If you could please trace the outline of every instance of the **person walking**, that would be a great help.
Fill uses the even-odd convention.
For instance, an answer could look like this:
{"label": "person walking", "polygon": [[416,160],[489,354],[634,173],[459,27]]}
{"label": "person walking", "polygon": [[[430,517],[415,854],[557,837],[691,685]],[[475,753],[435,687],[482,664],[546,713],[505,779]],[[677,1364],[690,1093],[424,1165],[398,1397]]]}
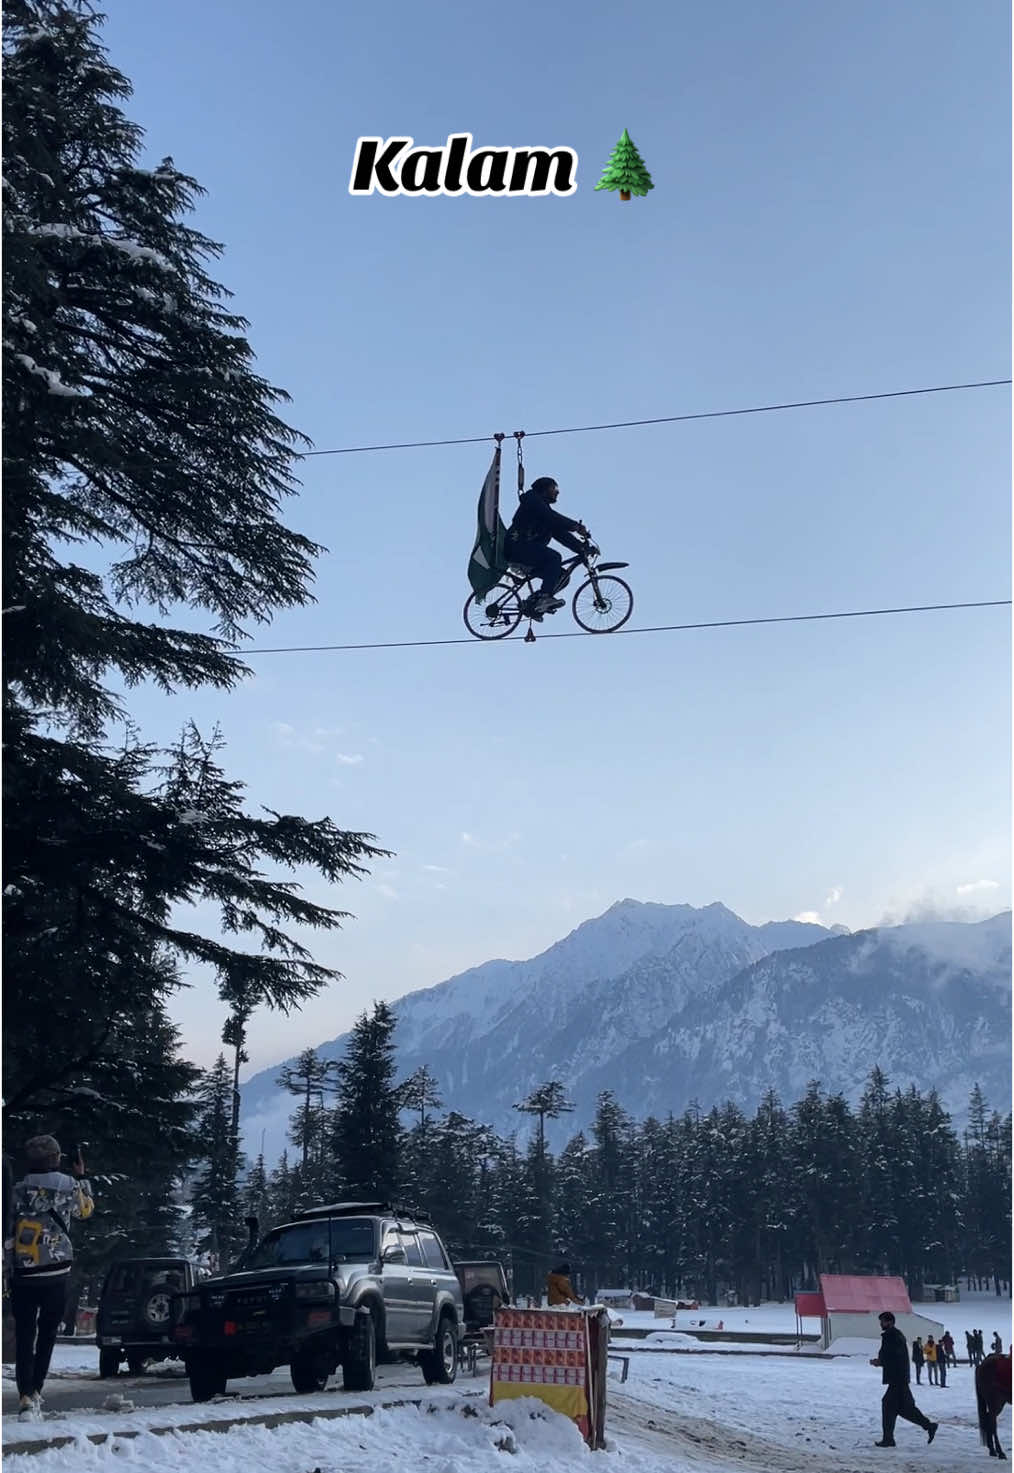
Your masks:
{"label": "person walking", "polygon": [[975,1350],[974,1335],[972,1331],[966,1330],[965,1334],[966,1342],[966,1350],[969,1366],[974,1368],[976,1363],[975,1358]]}
{"label": "person walking", "polygon": [[954,1340],[949,1330],[946,1329],[939,1342],[944,1352],[945,1359],[945,1363],[953,1367],[957,1366]]}
{"label": "person walking", "polygon": [[921,1385],[921,1375],[924,1363],[924,1355],[921,1337],[916,1337],[913,1341],[911,1349],[911,1357],[913,1366],[915,1370],[916,1380],[917,1385]]}
{"label": "person walking", "polygon": [[974,1333],[976,1360],[976,1366],[980,1365],[985,1356],[983,1332],[981,1328],[975,1330]]}
{"label": "person walking", "polygon": [[992,1353],[999,1355],[1003,1353],[1002,1346],[1002,1339],[999,1332],[994,1332],[991,1348]]}
{"label": "person walking", "polygon": [[938,1350],[937,1345],[931,1334],[925,1342],[924,1353],[929,1384],[933,1385],[938,1384]]}
{"label": "person walking", "polygon": [[884,1448],[897,1446],[893,1435],[898,1417],[920,1427],[928,1433],[928,1443],[932,1443],[939,1425],[927,1418],[915,1404],[910,1387],[909,1352],[904,1336],[896,1326],[894,1313],[885,1310],[879,1317],[882,1335],[879,1355],[870,1361],[870,1365],[882,1368],[882,1381],[886,1388],[882,1400],[882,1439],[874,1445]]}
{"label": "person walking", "polygon": [[41,1416],[42,1394],[59,1326],[63,1321],[74,1251],[67,1228],[67,1217],[83,1220],[91,1216],[94,1205],[80,1156],[71,1166],[72,1176],[61,1171],[61,1147],[51,1135],[40,1135],[29,1140],[24,1148],[29,1170],[13,1189],[11,1238],[4,1244],[11,1271],[11,1295],[15,1329],[16,1384],[19,1395],[19,1420],[36,1420]]}

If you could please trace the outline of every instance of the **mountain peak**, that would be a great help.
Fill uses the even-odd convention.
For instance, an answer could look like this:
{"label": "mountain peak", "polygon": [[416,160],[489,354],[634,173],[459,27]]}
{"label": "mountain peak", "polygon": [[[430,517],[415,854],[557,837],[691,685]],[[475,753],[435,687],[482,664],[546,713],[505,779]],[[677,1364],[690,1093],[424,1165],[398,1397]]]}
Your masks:
{"label": "mountain peak", "polygon": [[[820,1078],[828,1092],[857,1097],[874,1062],[896,1083],[938,1088],[946,1108],[960,1115],[972,1080],[979,1079],[991,1100],[1010,1095],[1010,913],[983,923],[916,924],[849,934],[846,928],[786,920],[753,926],[718,901],[702,907],[639,901],[627,896],[527,961],[490,961],[394,1003],[398,1071],[403,1078],[425,1062],[437,1079],[445,1105],[508,1135],[521,1129],[513,1102],[549,1078],[561,1079],[578,1109],[550,1133],[556,1150],[560,1133],[587,1127],[602,1089],[613,1089],[634,1118],[680,1112],[694,1096],[707,1108],[731,1098],[748,1110],[771,1087],[787,1102],[800,1097],[809,1079]],[[248,1142],[266,1134],[265,1155],[281,1152],[293,1101],[276,1084],[278,1065],[251,1078],[242,1088],[242,1129]],[[321,1058],[342,1058],[348,1034],[320,1046]]]}

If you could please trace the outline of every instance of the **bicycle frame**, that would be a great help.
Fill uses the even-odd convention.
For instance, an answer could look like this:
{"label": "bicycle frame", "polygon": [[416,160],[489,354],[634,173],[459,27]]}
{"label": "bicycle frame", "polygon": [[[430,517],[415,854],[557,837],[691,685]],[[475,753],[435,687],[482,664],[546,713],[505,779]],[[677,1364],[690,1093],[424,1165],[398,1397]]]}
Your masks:
{"label": "bicycle frame", "polygon": [[[598,573],[613,569],[630,566],[625,562],[608,562],[596,564],[585,552],[579,552],[563,562],[560,579],[554,590],[554,594],[558,594],[567,587],[572,576],[579,566],[585,568],[598,596],[596,580]],[[539,575],[529,572],[518,572],[514,568],[520,568],[521,564],[508,564],[501,581],[511,580],[510,593],[519,594],[526,584],[534,584]]]}

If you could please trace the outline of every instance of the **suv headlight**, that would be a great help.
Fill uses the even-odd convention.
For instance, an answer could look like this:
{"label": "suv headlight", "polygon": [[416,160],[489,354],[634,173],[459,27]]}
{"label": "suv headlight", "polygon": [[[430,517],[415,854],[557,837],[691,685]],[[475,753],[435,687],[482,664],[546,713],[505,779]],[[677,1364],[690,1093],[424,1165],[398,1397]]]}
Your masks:
{"label": "suv headlight", "polygon": [[321,1301],[325,1300],[329,1301],[335,1298],[336,1292],[334,1283],[330,1281],[316,1281],[312,1282],[297,1283],[294,1286],[294,1298],[301,1300]]}

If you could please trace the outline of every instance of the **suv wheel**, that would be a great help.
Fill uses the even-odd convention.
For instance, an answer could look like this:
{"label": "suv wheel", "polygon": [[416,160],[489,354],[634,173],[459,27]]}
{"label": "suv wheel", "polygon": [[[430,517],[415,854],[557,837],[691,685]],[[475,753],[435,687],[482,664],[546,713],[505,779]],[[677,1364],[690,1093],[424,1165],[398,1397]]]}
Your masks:
{"label": "suv wheel", "polygon": [[225,1392],[227,1378],[224,1369],[217,1359],[202,1356],[188,1359],[186,1366],[192,1399],[196,1402],[207,1401]]}
{"label": "suv wheel", "polygon": [[420,1353],[419,1361],[426,1384],[449,1384],[455,1381],[458,1367],[458,1352],[456,1328],[453,1319],[445,1313],[440,1319],[433,1347]]}
{"label": "suv wheel", "polygon": [[100,1348],[99,1359],[99,1376],[104,1379],[117,1376],[119,1371],[120,1357],[120,1349],[115,1348]]}
{"label": "suv wheel", "polygon": [[349,1334],[343,1365],[343,1385],[347,1391],[372,1391],[375,1384],[376,1358],[376,1326],[371,1312],[357,1314],[355,1322]]}
{"label": "suv wheel", "polygon": [[160,1329],[167,1324],[171,1316],[171,1299],[169,1290],[165,1288],[160,1288],[151,1294],[145,1304],[142,1312],[144,1320],[154,1328]]}
{"label": "suv wheel", "polygon": [[293,1355],[290,1367],[291,1381],[296,1392],[302,1394],[324,1391],[331,1372],[331,1365],[322,1352],[306,1350]]}

